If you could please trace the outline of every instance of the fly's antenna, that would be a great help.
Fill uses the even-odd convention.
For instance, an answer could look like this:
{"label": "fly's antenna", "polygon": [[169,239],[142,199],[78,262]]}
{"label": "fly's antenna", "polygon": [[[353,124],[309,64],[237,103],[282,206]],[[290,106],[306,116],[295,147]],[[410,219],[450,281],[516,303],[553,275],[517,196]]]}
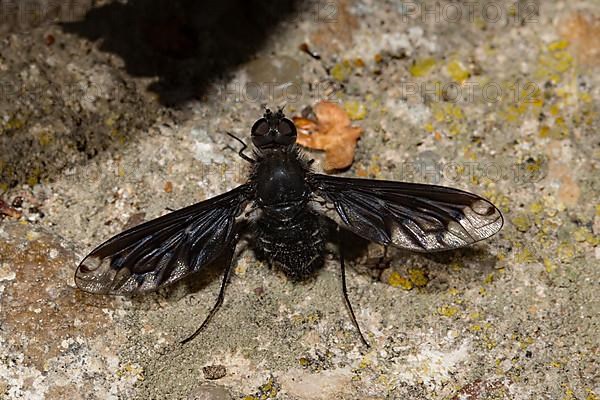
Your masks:
{"label": "fly's antenna", "polygon": [[277,114],[281,117],[283,118],[284,116],[284,110],[287,105],[288,104],[284,104],[284,105],[278,108],[278,110]]}

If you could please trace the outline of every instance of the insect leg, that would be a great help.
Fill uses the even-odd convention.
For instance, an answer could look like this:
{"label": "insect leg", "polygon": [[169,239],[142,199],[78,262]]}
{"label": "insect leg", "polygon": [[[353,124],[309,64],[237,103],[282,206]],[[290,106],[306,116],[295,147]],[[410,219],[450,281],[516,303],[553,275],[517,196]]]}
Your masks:
{"label": "insect leg", "polygon": [[199,328],[190,336],[180,342],[182,345],[187,343],[196,337],[200,333],[205,329],[209,322],[219,309],[223,302],[224,298],[225,287],[229,279],[230,274],[233,263],[233,258],[235,251],[237,240],[237,236],[232,242],[232,244],[226,267],[218,296],[216,301],[213,307]]}
{"label": "insect leg", "polygon": [[232,133],[226,131],[227,135],[228,135],[237,141],[242,144],[243,147],[239,150],[238,155],[245,160],[251,163],[255,163],[257,161],[243,153],[247,148],[248,147],[246,143]]}
{"label": "insect leg", "polygon": [[352,306],[348,297],[347,291],[346,280],[345,267],[341,236],[338,227],[337,230],[338,242],[340,261],[341,270],[342,290],[345,303],[350,313],[351,319],[357,330],[361,340],[364,345],[368,348],[370,345],[366,340],[363,335],[360,328],[355,316]]}

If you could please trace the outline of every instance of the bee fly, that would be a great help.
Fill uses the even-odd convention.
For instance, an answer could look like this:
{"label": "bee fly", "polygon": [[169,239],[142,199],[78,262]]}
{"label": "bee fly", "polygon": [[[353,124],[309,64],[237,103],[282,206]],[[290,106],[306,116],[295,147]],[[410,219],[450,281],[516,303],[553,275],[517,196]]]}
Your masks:
{"label": "bee fly", "polygon": [[[84,291],[101,294],[125,294],[152,291],[173,283],[193,273],[200,272],[211,262],[222,256],[227,260],[217,301],[200,327],[182,343],[188,342],[201,332],[223,302],[225,287],[230,275],[233,256],[240,235],[247,225],[242,215],[249,203],[254,204],[246,216],[257,210],[251,222],[256,254],[279,268],[294,281],[306,278],[323,264],[329,213],[343,227],[366,239],[386,246],[390,245],[419,252],[433,252],[459,248],[490,237],[502,228],[503,218],[499,210],[490,202],[477,195],[453,188],[424,184],[338,177],[314,173],[310,167],[313,161],[305,158],[295,143],[297,134],[294,123],[280,111],[273,113],[267,109],[263,117],[257,120],[251,128],[251,139],[255,148],[253,158],[244,153],[247,147],[243,141],[229,134],[243,145],[238,154],[252,165],[248,181],[229,192],[170,213],[122,232],[95,248],[78,266],[75,275],[76,285]],[[347,295],[344,260],[339,242],[342,292],[351,318],[363,343],[369,346],[361,332]]]}

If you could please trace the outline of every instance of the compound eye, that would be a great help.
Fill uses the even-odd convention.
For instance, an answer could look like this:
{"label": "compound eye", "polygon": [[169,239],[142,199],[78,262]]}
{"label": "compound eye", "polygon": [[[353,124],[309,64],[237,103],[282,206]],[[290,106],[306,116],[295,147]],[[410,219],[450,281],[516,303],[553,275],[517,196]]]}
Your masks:
{"label": "compound eye", "polygon": [[297,135],[296,128],[293,122],[286,118],[284,118],[279,121],[277,129],[281,136],[288,137],[295,139]]}
{"label": "compound eye", "polygon": [[251,135],[254,136],[266,136],[269,132],[270,129],[268,121],[264,118],[259,118],[253,125],[251,129]]}

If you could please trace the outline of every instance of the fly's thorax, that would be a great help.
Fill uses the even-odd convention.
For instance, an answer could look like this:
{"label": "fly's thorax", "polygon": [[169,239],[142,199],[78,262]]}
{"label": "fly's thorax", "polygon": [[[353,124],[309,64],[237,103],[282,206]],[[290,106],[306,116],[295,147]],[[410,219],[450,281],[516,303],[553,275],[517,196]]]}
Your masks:
{"label": "fly's thorax", "polygon": [[305,204],[310,194],[310,190],[306,182],[308,170],[305,164],[296,151],[290,150],[271,150],[262,153],[256,165],[253,176],[256,186],[256,198],[257,202],[260,207],[273,207],[291,205],[296,203]]}

